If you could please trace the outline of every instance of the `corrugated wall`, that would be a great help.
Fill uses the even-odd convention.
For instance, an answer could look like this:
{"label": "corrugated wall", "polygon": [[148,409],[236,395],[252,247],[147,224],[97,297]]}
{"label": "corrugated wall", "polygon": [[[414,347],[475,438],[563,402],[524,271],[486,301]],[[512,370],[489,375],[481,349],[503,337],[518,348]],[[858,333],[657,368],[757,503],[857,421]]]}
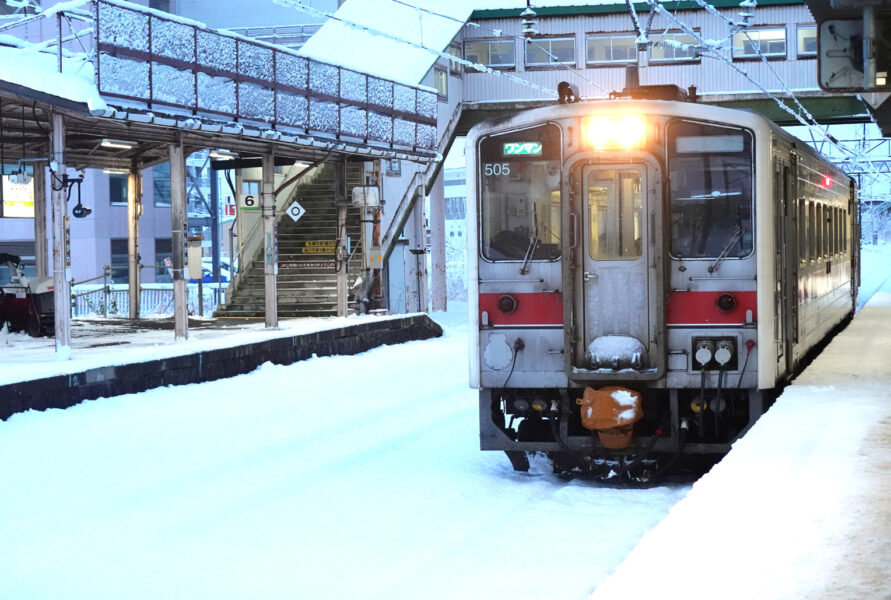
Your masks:
{"label": "corrugated wall", "polygon": [[[576,63],[573,67],[580,75],[561,67],[549,67],[526,70],[523,64],[523,40],[515,40],[517,67],[506,72],[555,91],[558,83],[565,80],[578,85],[582,98],[594,98],[624,87],[624,65],[592,68],[585,66],[585,35],[589,33],[633,33],[633,24],[629,13],[619,14],[587,15],[572,17],[538,17],[537,29],[541,35],[571,35],[575,37]],[[783,89],[782,79],[789,88],[796,91],[818,89],[816,58],[796,59],[796,24],[813,24],[813,18],[805,5],[762,7],[754,9],[753,26],[782,26],[786,28],[787,60],[772,60],[766,65],[759,61],[735,61],[736,65],[748,72],[749,76],[768,90],[779,91]],[[674,83],[684,88],[695,84],[700,93],[748,93],[760,91],[756,85],[717,58],[703,57],[699,62],[690,64],[654,64],[641,71],[641,85]],[[500,76],[483,73],[465,73],[463,83],[465,102],[544,98],[548,96],[543,92]],[[727,22],[702,10],[676,12],[680,20],[699,31],[706,40],[726,40],[730,32]],[[481,27],[467,26],[463,28],[464,42],[479,39],[507,39],[497,37],[497,29],[505,36],[520,36],[522,26],[519,18],[476,21]],[[664,17],[658,16],[654,19],[652,35],[668,29],[677,31],[677,26]],[[719,11],[728,18],[739,20],[738,9]],[[730,44],[728,40],[722,53],[730,60]]]}

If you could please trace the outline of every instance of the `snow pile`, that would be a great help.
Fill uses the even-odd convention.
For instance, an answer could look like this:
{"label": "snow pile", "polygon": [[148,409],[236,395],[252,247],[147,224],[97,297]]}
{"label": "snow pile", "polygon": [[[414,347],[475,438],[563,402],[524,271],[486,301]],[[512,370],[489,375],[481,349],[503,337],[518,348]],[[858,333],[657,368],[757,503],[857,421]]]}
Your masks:
{"label": "snow pile", "polygon": [[26,47],[18,48],[0,46],[0,80],[23,86],[58,97],[87,104],[89,110],[102,110],[108,107],[99,94],[94,82],[93,66],[83,57],[63,58],[63,73],[58,73],[58,59],[56,55],[40,52],[35,48]]}
{"label": "snow pile", "polygon": [[238,598],[389,599],[398,598],[506,600],[585,597],[688,490],[688,486],[633,490],[607,489],[583,482],[566,482],[551,474],[548,462],[533,457],[531,473],[515,473],[502,453],[479,452],[477,393],[468,388],[466,310],[456,306],[444,321],[444,338],[376,349],[358,356],[319,358],[288,366],[264,365],[252,374],[204,384],[158,389],[139,394],[83,403],[70,409],[18,414],[0,426],[0,598],[85,598]]}
{"label": "snow pile", "polygon": [[[698,599],[741,599],[891,598],[891,553],[887,541],[891,495],[888,484],[891,473],[891,405],[888,401],[891,378],[891,282],[884,289],[858,313],[854,320],[785,392],[725,459],[695,485],[685,500],[672,509],[668,518],[646,536],[616,572],[597,589],[592,599],[664,597]],[[887,262],[878,276],[887,282]]]}

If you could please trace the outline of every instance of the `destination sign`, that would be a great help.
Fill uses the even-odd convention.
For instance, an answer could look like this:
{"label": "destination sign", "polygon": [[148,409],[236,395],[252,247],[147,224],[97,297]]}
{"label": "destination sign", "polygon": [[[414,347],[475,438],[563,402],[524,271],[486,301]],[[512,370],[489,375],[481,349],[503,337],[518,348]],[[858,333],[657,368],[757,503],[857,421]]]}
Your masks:
{"label": "destination sign", "polygon": [[503,144],[503,156],[518,155],[542,155],[542,142],[509,142]]}

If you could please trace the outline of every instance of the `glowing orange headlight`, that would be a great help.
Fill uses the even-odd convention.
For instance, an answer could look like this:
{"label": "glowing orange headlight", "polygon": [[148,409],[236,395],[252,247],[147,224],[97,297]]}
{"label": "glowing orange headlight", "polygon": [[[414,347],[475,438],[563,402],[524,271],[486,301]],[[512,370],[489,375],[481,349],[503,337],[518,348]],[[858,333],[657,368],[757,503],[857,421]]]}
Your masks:
{"label": "glowing orange headlight", "polygon": [[623,115],[621,116],[595,116],[583,120],[582,127],[585,145],[594,149],[629,149],[642,147],[646,138],[646,119],[638,115]]}

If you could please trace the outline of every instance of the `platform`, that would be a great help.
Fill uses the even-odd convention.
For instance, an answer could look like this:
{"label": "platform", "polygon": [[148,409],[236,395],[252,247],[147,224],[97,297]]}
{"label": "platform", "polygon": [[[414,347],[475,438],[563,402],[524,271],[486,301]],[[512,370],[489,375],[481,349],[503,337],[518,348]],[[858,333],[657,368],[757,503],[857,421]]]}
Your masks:
{"label": "platform", "polygon": [[190,338],[180,343],[173,340],[173,318],[131,321],[123,319],[73,320],[70,357],[56,356],[53,339],[0,332],[0,419],[31,409],[66,408],[85,400],[143,391],[157,387],[210,381],[249,372],[266,362],[288,364],[314,356],[355,354],[377,346],[440,336],[442,329],[424,314],[298,319],[282,320],[278,328],[266,329],[262,320],[246,319],[192,319],[189,324]]}
{"label": "platform", "polygon": [[727,457],[699,481],[661,524],[649,532],[611,577],[598,586],[591,600],[622,598],[751,599],[891,599],[891,284],[887,283],[776,402],[743,439],[736,443]]}

